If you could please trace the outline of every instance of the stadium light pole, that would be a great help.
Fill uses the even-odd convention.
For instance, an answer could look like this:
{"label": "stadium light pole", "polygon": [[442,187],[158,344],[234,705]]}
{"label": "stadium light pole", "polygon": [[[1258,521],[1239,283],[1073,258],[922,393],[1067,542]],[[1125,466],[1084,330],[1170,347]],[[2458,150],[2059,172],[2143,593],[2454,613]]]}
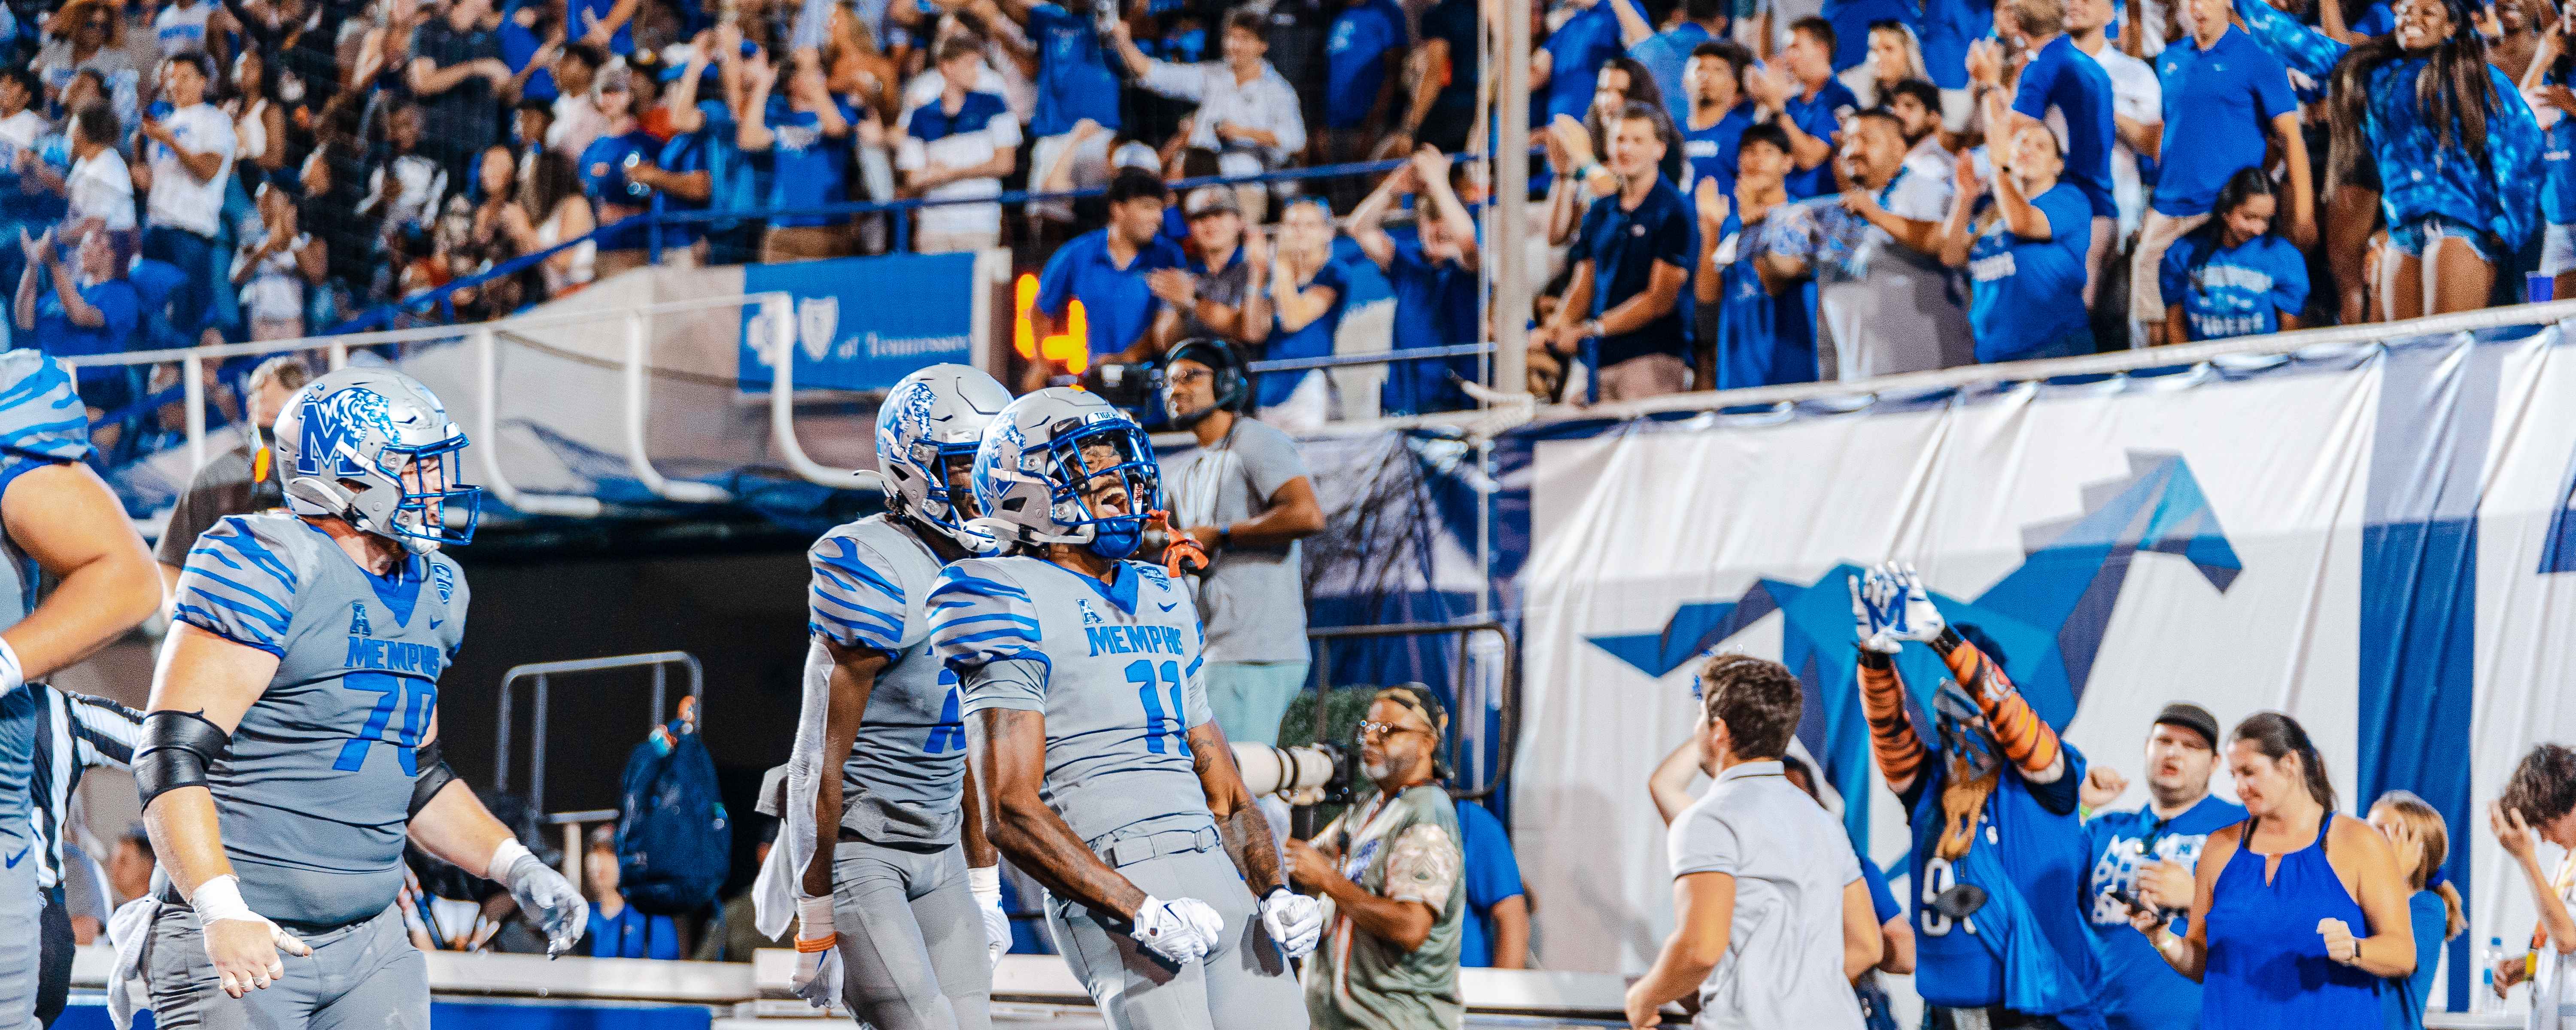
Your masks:
{"label": "stadium light pole", "polygon": [[1495,346],[1488,388],[1511,397],[1527,393],[1525,334],[1517,331],[1530,315],[1531,295],[1525,265],[1529,180],[1528,175],[1530,74],[1532,26],[1530,0],[1485,0],[1499,8],[1499,30],[1499,46],[1500,86],[1494,90],[1490,121],[1497,129],[1491,157],[1495,163],[1489,179],[1496,202],[1490,209],[1492,221],[1486,237],[1492,243],[1481,265],[1491,271],[1493,302],[1491,323]]}

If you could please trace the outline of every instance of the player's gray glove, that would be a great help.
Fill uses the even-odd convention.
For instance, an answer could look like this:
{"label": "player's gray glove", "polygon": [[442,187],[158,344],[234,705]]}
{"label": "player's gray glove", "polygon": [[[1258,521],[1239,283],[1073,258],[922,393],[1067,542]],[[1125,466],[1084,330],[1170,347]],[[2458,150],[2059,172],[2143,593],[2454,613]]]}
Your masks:
{"label": "player's gray glove", "polygon": [[988,946],[988,960],[997,966],[1001,956],[1009,951],[1012,943],[1012,935],[1009,917],[1004,910],[998,866],[969,868],[970,890],[977,904]]}
{"label": "player's gray glove", "polygon": [[533,920],[547,938],[547,952],[550,959],[568,951],[578,942],[586,928],[589,907],[580,890],[514,839],[507,839],[497,849],[489,866],[494,878],[510,892],[521,912]]}
{"label": "player's gray glove", "polygon": [[799,928],[796,943],[799,963],[790,984],[793,992],[817,1009],[829,1009],[841,995],[843,973],[830,896],[804,897],[797,898]]}
{"label": "player's gray glove", "polygon": [[1318,900],[1294,892],[1283,886],[1273,888],[1260,902],[1260,916],[1272,939],[1282,947],[1290,958],[1301,958],[1312,952],[1318,944],[1323,924],[1321,908]]}
{"label": "player's gray glove", "polygon": [[1224,930],[1223,919],[1212,907],[1196,899],[1182,898],[1166,902],[1147,896],[1135,915],[1130,936],[1147,950],[1175,964],[1187,964],[1203,958],[1219,941]]}

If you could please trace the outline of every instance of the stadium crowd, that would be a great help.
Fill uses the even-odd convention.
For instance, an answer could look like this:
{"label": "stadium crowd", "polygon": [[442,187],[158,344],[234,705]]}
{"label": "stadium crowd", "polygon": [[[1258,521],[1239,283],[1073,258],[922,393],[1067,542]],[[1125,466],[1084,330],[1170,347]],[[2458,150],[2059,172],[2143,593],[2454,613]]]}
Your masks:
{"label": "stadium crowd", "polygon": [[[691,0],[205,0],[12,4],[0,29],[0,229],[22,229],[0,266],[15,290],[11,340],[68,355],[320,332],[384,301],[471,279],[425,318],[494,318],[648,261],[733,263],[1009,245],[1046,279],[1042,315],[1085,301],[1092,356],[1146,359],[1190,335],[1224,336],[1256,358],[1310,357],[1389,345],[1338,339],[1348,310],[1391,299],[1394,347],[1527,339],[1534,387],[1576,401],[1861,376],[2457,311],[2576,288],[2576,171],[2566,160],[2570,23],[2541,2],[1983,0],[1561,0],[1537,9],[1530,117],[1544,148],[1536,311],[1491,313],[1478,302],[1478,214],[1490,197],[1484,109],[1499,5],[1468,0],[1170,0],[695,3]],[[1259,390],[1282,423],[1463,407],[1478,360],[1451,356],[1360,379],[1284,372]],[[1372,160],[1365,173],[1170,194],[1165,181]],[[103,414],[167,384],[93,368],[83,394]],[[913,198],[940,203],[911,212],[834,212],[828,205]],[[972,202],[1021,189],[1106,193],[1012,205]],[[518,275],[476,274],[578,240]],[[679,217],[591,236],[597,228],[654,211]],[[2507,183],[2536,185],[2540,204],[2507,203]]]}

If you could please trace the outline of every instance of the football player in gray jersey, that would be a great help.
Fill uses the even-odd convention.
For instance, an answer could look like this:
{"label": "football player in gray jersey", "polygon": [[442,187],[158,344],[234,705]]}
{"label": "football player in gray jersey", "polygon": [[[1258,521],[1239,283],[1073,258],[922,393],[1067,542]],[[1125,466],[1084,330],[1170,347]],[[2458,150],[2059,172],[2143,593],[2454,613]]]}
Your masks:
{"label": "football player in gray jersey", "polygon": [[226,518],[198,538],[179,581],[172,629],[160,653],[134,770],[149,832],[169,884],[152,924],[147,977],[161,1027],[333,1027],[350,1024],[426,1030],[429,1002],[425,960],[408,942],[394,898],[405,880],[401,856],[406,837],[440,859],[503,884],[559,953],[580,937],[588,909],[577,889],[523,847],[439,758],[436,682],[462,640],[469,592],[457,565],[437,548],[470,541],[480,492],[454,480],[466,439],[426,387],[392,370],[349,367],[313,380],[288,402],[271,445],[286,482],[288,510]]}
{"label": "football player in gray jersey", "polygon": [[1289,960],[1312,951],[1322,927],[1319,905],[1285,887],[1271,832],[1240,778],[1224,735],[1209,717],[1202,671],[1203,630],[1187,592],[1160,566],[1127,559],[1164,517],[1156,458],[1137,424],[1092,394],[1049,388],[1013,401],[983,433],[972,480],[981,517],[968,526],[1027,554],[953,562],[929,597],[934,645],[961,683],[970,762],[996,847],[1049,888],[1048,917],[1058,947],[1113,1028],[1303,1028],[1308,1020]]}
{"label": "football player in gray jersey", "polygon": [[793,987],[818,1008],[842,999],[859,1021],[881,1030],[987,1030],[992,965],[1010,944],[1010,923],[1002,911],[998,861],[964,782],[966,748],[955,678],[931,652],[928,596],[943,565],[969,555],[970,471],[983,428],[1011,399],[998,382],[971,367],[944,363],[913,373],[894,385],[879,411],[877,449],[889,511],[832,529],[810,550],[809,645],[804,706],[789,774],[788,862],[803,873],[797,895],[800,963]]}
{"label": "football player in gray jersey", "polygon": [[[159,603],[160,587],[137,576],[152,576],[147,553],[110,488],[82,462],[90,453],[86,412],[65,370],[34,348],[0,352],[0,1030],[35,1027],[40,975],[40,925],[67,945],[72,930],[59,905],[60,889],[41,886],[52,857],[42,842],[60,840],[59,826],[40,826],[33,820],[60,816],[38,802],[51,787],[38,781],[36,761],[46,726],[47,696],[38,681],[85,658],[144,620]],[[39,605],[38,570],[54,585]]]}

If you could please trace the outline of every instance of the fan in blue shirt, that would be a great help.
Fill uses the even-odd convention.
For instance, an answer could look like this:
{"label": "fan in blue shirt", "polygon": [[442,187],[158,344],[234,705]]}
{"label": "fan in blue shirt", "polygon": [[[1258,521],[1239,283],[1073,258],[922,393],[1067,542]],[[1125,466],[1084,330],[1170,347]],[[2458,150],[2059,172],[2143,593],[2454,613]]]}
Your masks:
{"label": "fan in blue shirt", "polygon": [[[1308,197],[1292,202],[1280,217],[1280,241],[1269,280],[1273,318],[1263,357],[1267,361],[1331,356],[1350,289],[1341,264],[1333,255],[1335,237],[1328,208],[1320,198]],[[1257,403],[1264,410],[1290,402],[1314,374],[1308,370],[1266,372],[1257,378]]]}
{"label": "fan in blue shirt", "polygon": [[[846,142],[857,117],[855,110],[828,93],[818,70],[809,65],[788,71],[788,95],[771,95],[768,76],[756,72],[738,139],[743,151],[767,155],[769,185],[763,206],[778,210],[808,209],[845,201],[850,149]],[[774,229],[836,225],[843,217],[807,214],[773,216],[768,222]]]}
{"label": "fan in blue shirt", "polygon": [[1919,37],[1925,63],[1935,85],[1946,91],[1964,90],[1970,85],[1966,70],[1967,53],[1972,42],[1989,36],[1994,24],[1994,4],[1988,0],[1925,0]]}
{"label": "fan in blue shirt", "polygon": [[2368,808],[2368,823],[2387,839],[2395,855],[2397,868],[2409,888],[2408,909],[2417,960],[2413,972],[2405,976],[2390,978],[2381,993],[2388,1030],[2423,1030],[2444,943],[2457,934],[2450,927],[2465,926],[2465,919],[2457,919],[2459,898],[2441,874],[2450,849],[2447,824],[2440,812],[2415,793],[2401,789],[2385,792]]}
{"label": "fan in blue shirt", "polygon": [[1957,171],[1958,190],[1950,216],[1942,230],[1941,251],[1945,264],[1966,268],[1971,282],[1970,321],[1975,334],[1977,361],[1989,363],[2092,353],[2093,341],[2083,296],[2086,254],[2094,222],[2084,194],[2058,177],[2063,165],[2055,136],[2044,124],[2021,123],[1997,163],[1992,204],[1979,205],[1982,192],[1972,155],[1961,156]]}
{"label": "fan in blue shirt", "polygon": [[1582,119],[1592,102],[1601,65],[1624,52],[1621,27],[1610,3],[1632,3],[1628,0],[1595,0],[1550,34],[1531,63],[1533,80],[1544,75],[1546,96],[1543,118],[1540,111],[1532,111],[1533,125],[1546,123],[1559,115]]}
{"label": "fan in blue shirt", "polygon": [[[142,296],[125,275],[133,253],[117,234],[101,229],[84,234],[68,261],[49,231],[25,248],[30,268],[19,279],[16,329],[33,334],[18,341],[58,358],[117,353],[132,349],[142,317]],[[123,367],[82,367],[76,374],[80,396],[90,407],[111,411],[130,399],[132,378]],[[37,270],[42,268],[48,286],[41,294],[36,294]]]}
{"label": "fan in blue shirt", "polygon": [[[1426,147],[1393,174],[1352,213],[1349,232],[1358,249],[1386,275],[1395,298],[1393,342],[1397,350],[1471,344],[1479,341],[1478,255],[1474,222],[1456,195],[1451,180],[1464,165],[1452,166],[1448,158]],[[1479,360],[1472,356],[1398,361],[1389,366],[1380,409],[1390,416],[1460,409],[1469,405],[1457,383],[1479,379]],[[1409,192],[1414,197],[1417,229],[1398,235],[1379,227],[1398,195]]]}
{"label": "fan in blue shirt", "polygon": [[2466,0],[2422,0],[2405,5],[2391,34],[2351,47],[2303,24],[2259,0],[2238,0],[2237,11],[2254,39],[2295,70],[2329,83],[2330,120],[2336,153],[2368,153],[2377,170],[2395,265],[2383,296],[2384,314],[2390,321],[2485,307],[2500,265],[2521,249],[2538,229],[2537,207],[2516,195],[2541,176],[2541,136],[2530,109],[2519,97],[2517,86],[2486,61],[2487,50]]}
{"label": "fan in blue shirt", "polygon": [[[1147,286],[1149,271],[1186,266],[1181,250],[1161,235],[1163,211],[1170,194],[1160,178],[1139,169],[1122,169],[1108,187],[1109,225],[1066,242],[1050,258],[1040,276],[1034,311],[1054,323],[1037,335],[1070,329],[1073,301],[1081,304],[1091,359],[1140,360],[1145,356],[1149,332],[1166,308]],[[1043,383],[1047,368],[1035,370],[1033,378]]]}
{"label": "fan in blue shirt", "polygon": [[1728,23],[1725,0],[1686,0],[1681,6],[1685,18],[1671,28],[1636,43],[1628,49],[1628,55],[1646,68],[1655,82],[1672,120],[1679,124],[1688,117],[1691,109],[1690,93],[1685,80],[1688,62],[1703,44],[1725,38]]}
{"label": "fan in blue shirt", "polygon": [[1832,25],[1821,18],[1810,17],[1793,22],[1791,39],[1771,68],[1748,76],[1746,85],[1756,103],[1774,113],[1772,121],[1787,132],[1796,169],[1786,180],[1789,198],[1796,200],[1837,192],[1832,165],[1844,120],[1859,109],[1858,97],[1833,75],[1832,57],[1837,43]]}
{"label": "fan in blue shirt", "polygon": [[1477,802],[1461,799],[1455,803],[1461,831],[1468,911],[1461,923],[1460,966],[1476,968],[1525,968],[1527,960],[1528,906],[1525,889],[1507,831],[1493,814]]}
{"label": "fan in blue shirt", "polygon": [[2552,299],[2576,298],[2576,92],[2570,92],[2569,84],[2576,79],[2576,57],[2559,31],[2544,31],[2530,70],[2525,75],[2526,96],[2533,98],[2535,119],[2543,128],[2540,193],[2540,214],[2545,227],[2539,273],[2553,278]]}
{"label": "fan in blue shirt", "polygon": [[1390,79],[1408,44],[1406,14],[1391,0],[1351,0],[1333,19],[1326,50],[1329,73],[1325,102],[1326,126],[1334,130],[1359,128],[1375,114],[1382,117],[1381,98],[1392,98]]}
{"label": "fan in blue shirt", "polygon": [[[2210,794],[2208,784],[2218,760],[2215,744],[2216,719],[2194,704],[2168,704],[2152,726],[2143,757],[2150,803],[2137,811],[2099,813],[2084,825],[2085,852],[2089,860],[2084,889],[2086,912],[2101,970],[2101,1011],[2111,1030],[2156,1030],[2199,1025],[2201,986],[2177,973],[2130,924],[2128,898],[2134,897],[2139,868],[2166,860],[2192,869],[2210,833],[2248,818],[2244,807]],[[2099,766],[2087,775],[2101,780],[2113,799],[2127,784],[2107,768]],[[2182,934],[2188,927],[2177,922],[2172,931]]]}
{"label": "fan in blue shirt", "polygon": [[2263,164],[2268,133],[2279,137],[2302,158],[2293,168],[2304,175],[2305,142],[2298,125],[2299,107],[2283,64],[2223,17],[2223,10],[2204,11],[2205,3],[2196,2],[2190,6],[2190,34],[2159,53],[2155,65],[2162,90],[2163,116],[2158,178],[2151,203],[2154,212],[2175,218],[2207,214],[2221,188],[2238,170]]}
{"label": "fan in blue shirt", "polygon": [[2167,344],[2271,333],[2296,329],[2310,289],[2305,258],[2295,247],[2268,230],[2277,207],[2269,178],[2259,167],[2240,170],[2223,189],[2209,222],[2174,243],[2164,256],[2159,287],[2170,311],[2163,325]]}
{"label": "fan in blue shirt", "polygon": [[1718,390],[1816,381],[1819,375],[1813,315],[1813,278],[1765,276],[1763,262],[1778,240],[1768,214],[1787,201],[1782,179],[1791,166],[1786,138],[1778,126],[1762,125],[1746,131],[1741,142],[1733,202],[1717,189],[1715,179],[1703,179],[1694,192],[1701,245],[1693,284],[1702,310],[1714,312],[1714,332],[1707,331],[1707,316],[1703,316],[1702,351],[1710,351],[1710,378]]}
{"label": "fan in blue shirt", "polygon": [[1739,140],[1757,121],[1758,109],[1744,97],[1743,83],[1754,62],[1750,52],[1736,43],[1702,42],[1692,53],[1682,81],[1689,106],[1676,122],[1682,138],[1684,173],[1680,188],[1686,193],[1695,191],[1698,180],[1715,179],[1719,197],[1734,196]]}
{"label": "fan in blue shirt", "polygon": [[1108,130],[1121,127],[1119,78],[1110,70],[1109,57],[1091,20],[1050,1],[1025,5],[1003,4],[1005,11],[1023,11],[1022,20],[1039,54],[1036,106],[1026,133],[1033,139],[1069,133],[1077,122],[1088,119]]}

